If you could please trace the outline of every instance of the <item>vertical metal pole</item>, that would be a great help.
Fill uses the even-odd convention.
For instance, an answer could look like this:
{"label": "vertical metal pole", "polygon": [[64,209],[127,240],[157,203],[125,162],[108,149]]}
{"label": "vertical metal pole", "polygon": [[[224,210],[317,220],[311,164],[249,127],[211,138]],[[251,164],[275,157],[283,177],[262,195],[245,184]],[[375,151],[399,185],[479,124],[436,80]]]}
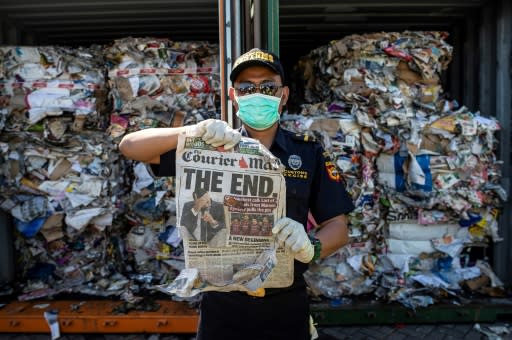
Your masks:
{"label": "vertical metal pole", "polygon": [[[243,32],[242,28],[243,22],[242,18],[244,18],[242,11],[245,6],[242,5],[240,0],[232,0],[231,23],[231,52],[228,58],[227,67],[228,75],[232,67],[232,65],[235,59],[242,54],[243,37]],[[228,122],[232,127],[237,128],[240,126],[240,123],[233,111],[233,104],[230,98],[228,96],[227,101],[227,108]]]}
{"label": "vertical metal pole", "polygon": [[220,72],[219,76],[221,89],[220,88],[221,104],[221,119],[225,121],[227,120],[227,99],[228,95],[227,91],[226,60],[227,51],[226,30],[226,0],[219,0],[219,36],[220,68]]}
{"label": "vertical metal pole", "polygon": [[242,2],[244,2],[244,6],[243,10],[244,14],[244,19],[241,24],[244,28],[244,34],[245,38],[243,42],[242,49],[244,53],[254,47],[254,28],[252,12],[254,8],[253,7],[253,0],[246,0]]}
{"label": "vertical metal pole", "polygon": [[242,10],[243,6],[241,6],[241,2],[238,0],[232,0],[232,26],[231,24],[232,30],[232,47],[233,45],[231,57],[232,61],[242,54],[242,37],[243,39],[242,32]]}
{"label": "vertical metal pole", "polygon": [[266,22],[267,36],[267,49],[279,56],[280,49],[279,48],[279,0],[267,0],[267,18]]}
{"label": "vertical metal pole", "polygon": [[257,0],[253,2],[254,8],[254,47],[262,48],[262,33],[261,35],[262,27],[262,18],[261,13],[262,11],[261,0]]}
{"label": "vertical metal pole", "polygon": [[233,21],[232,8],[232,2],[227,1],[225,8],[225,53],[225,74],[224,72],[225,85],[224,89],[226,94],[223,96],[226,107],[224,112],[225,118],[229,125],[233,127],[233,115],[229,98],[229,94],[228,90],[230,86],[229,74],[232,67],[232,47],[233,43],[232,38]]}
{"label": "vertical metal pole", "polygon": [[508,0],[498,1],[496,28],[497,49],[496,86],[496,115],[501,124],[499,157],[503,162],[503,170],[502,185],[509,194],[509,198],[500,220],[500,233],[504,241],[495,245],[494,252],[494,257],[496,260],[493,268],[497,275],[504,281],[508,283],[512,283],[512,272],[509,265],[512,261],[512,228],[510,227],[512,223],[512,207],[510,195],[511,191],[511,145],[512,141],[511,132],[512,94],[511,81],[512,74],[511,47],[512,25],[512,3]]}

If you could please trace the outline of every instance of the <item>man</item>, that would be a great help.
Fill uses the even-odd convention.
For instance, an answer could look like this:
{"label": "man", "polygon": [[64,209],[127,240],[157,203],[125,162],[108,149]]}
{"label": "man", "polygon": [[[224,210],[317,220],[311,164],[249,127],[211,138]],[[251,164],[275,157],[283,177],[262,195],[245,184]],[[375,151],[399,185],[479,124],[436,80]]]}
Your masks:
{"label": "man", "polygon": [[253,217],[251,221],[250,228],[250,232],[249,232],[251,236],[260,236],[260,229],[261,229],[257,218],[255,217]]}
{"label": "man", "polygon": [[262,236],[271,236],[272,233],[271,232],[272,226],[267,216],[264,216],[262,220],[261,233]]}
{"label": "man", "polygon": [[208,192],[203,189],[197,189],[193,194],[194,201],[185,203],[183,207],[183,211],[181,217],[180,225],[186,228],[193,237],[193,239],[208,242],[222,229],[225,227],[224,208],[222,204],[217,202],[212,201]]}
{"label": "man", "polygon": [[241,225],[241,235],[245,235],[245,236],[249,235],[250,227],[249,216],[246,214],[244,214],[242,218]]}
{"label": "man", "polygon": [[[286,166],[286,217],[275,222],[272,231],[281,245],[287,248],[295,258],[295,275],[293,284],[286,288],[266,289],[263,297],[239,292],[209,292],[203,294],[200,310],[200,322],[197,339],[309,339],[309,304],[303,274],[310,262],[318,258],[327,256],[348,242],[347,219],[346,214],[353,210],[353,205],[345,190],[339,175],[331,165],[321,146],[307,137],[289,132],[279,127],[279,116],[289,96],[289,89],[284,84],[284,72],[277,56],[264,50],[253,49],[238,58],[235,62],[230,76],[233,86],[228,92],[243,126],[240,132],[233,130],[224,121],[203,121],[192,128],[201,134],[204,141],[215,146],[224,145],[225,150],[231,148],[240,140],[240,133],[259,140]],[[188,127],[177,128],[151,129],[135,132],[124,137],[120,145],[121,152],[127,157],[157,165],[154,170],[161,175],[174,174],[174,157],[178,134]],[[313,239],[309,238],[305,229],[309,209],[320,226]]]}
{"label": "man", "polygon": [[232,219],[231,225],[231,229],[230,233],[234,235],[240,235],[241,231],[239,218],[236,218],[236,217]]}

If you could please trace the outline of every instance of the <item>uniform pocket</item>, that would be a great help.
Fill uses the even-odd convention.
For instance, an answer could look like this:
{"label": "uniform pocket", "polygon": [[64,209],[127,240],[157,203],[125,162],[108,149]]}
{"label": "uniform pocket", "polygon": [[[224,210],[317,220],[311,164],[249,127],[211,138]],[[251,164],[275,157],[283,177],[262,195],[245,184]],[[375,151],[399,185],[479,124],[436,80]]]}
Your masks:
{"label": "uniform pocket", "polygon": [[288,188],[286,195],[286,206],[287,210],[286,215],[291,218],[305,225],[307,220],[308,210],[308,196],[306,192],[301,192],[295,188]]}

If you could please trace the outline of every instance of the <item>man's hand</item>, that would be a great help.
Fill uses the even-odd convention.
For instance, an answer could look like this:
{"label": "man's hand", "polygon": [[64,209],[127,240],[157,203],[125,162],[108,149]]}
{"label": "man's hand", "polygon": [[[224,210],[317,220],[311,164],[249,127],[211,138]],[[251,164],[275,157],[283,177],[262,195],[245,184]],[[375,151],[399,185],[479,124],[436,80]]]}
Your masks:
{"label": "man's hand", "polygon": [[202,137],[203,141],[215,147],[224,145],[224,148],[227,149],[233,148],[240,140],[241,136],[240,132],[231,128],[226,122],[219,120],[212,119],[208,119],[200,122],[195,126],[198,136]]}
{"label": "man's hand", "polygon": [[290,251],[294,256],[295,259],[304,263],[310,263],[314,256],[314,247],[311,243],[303,225],[295,220],[285,217],[278,220],[272,230],[272,234],[276,235],[279,246],[285,245],[283,246]]}
{"label": "man's hand", "polygon": [[213,217],[209,212],[205,212],[202,217],[202,219],[208,223],[215,228],[220,224],[213,218]]}

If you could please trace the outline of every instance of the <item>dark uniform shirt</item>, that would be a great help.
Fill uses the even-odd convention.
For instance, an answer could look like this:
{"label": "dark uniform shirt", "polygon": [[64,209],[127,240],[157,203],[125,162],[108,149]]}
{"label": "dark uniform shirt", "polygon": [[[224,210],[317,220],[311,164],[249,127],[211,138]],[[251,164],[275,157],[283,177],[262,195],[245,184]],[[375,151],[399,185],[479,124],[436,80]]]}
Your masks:
{"label": "dark uniform shirt", "polygon": [[[201,306],[201,320],[198,339],[234,339],[239,338],[249,339],[248,335],[253,334],[255,339],[281,339],[285,338],[296,339],[307,338],[309,310],[303,274],[307,269],[307,264],[295,261],[295,277],[293,285],[286,289],[267,289],[265,298],[252,297],[240,292],[225,293],[211,292],[204,294]],[[351,198],[347,193],[340,175],[336,170],[335,165],[317,142],[310,136],[295,133],[279,128],[270,150],[275,156],[279,158],[286,169],[284,174],[286,182],[286,216],[307,226],[308,210],[319,224],[334,217],[351,212],[354,208]],[[175,174],[175,152],[171,151],[161,155],[160,166],[153,166],[154,173],[161,176],[170,176]],[[242,135],[247,136],[247,132],[242,128]],[[227,329],[233,330],[227,335]],[[297,336],[291,335],[294,330]]]}

